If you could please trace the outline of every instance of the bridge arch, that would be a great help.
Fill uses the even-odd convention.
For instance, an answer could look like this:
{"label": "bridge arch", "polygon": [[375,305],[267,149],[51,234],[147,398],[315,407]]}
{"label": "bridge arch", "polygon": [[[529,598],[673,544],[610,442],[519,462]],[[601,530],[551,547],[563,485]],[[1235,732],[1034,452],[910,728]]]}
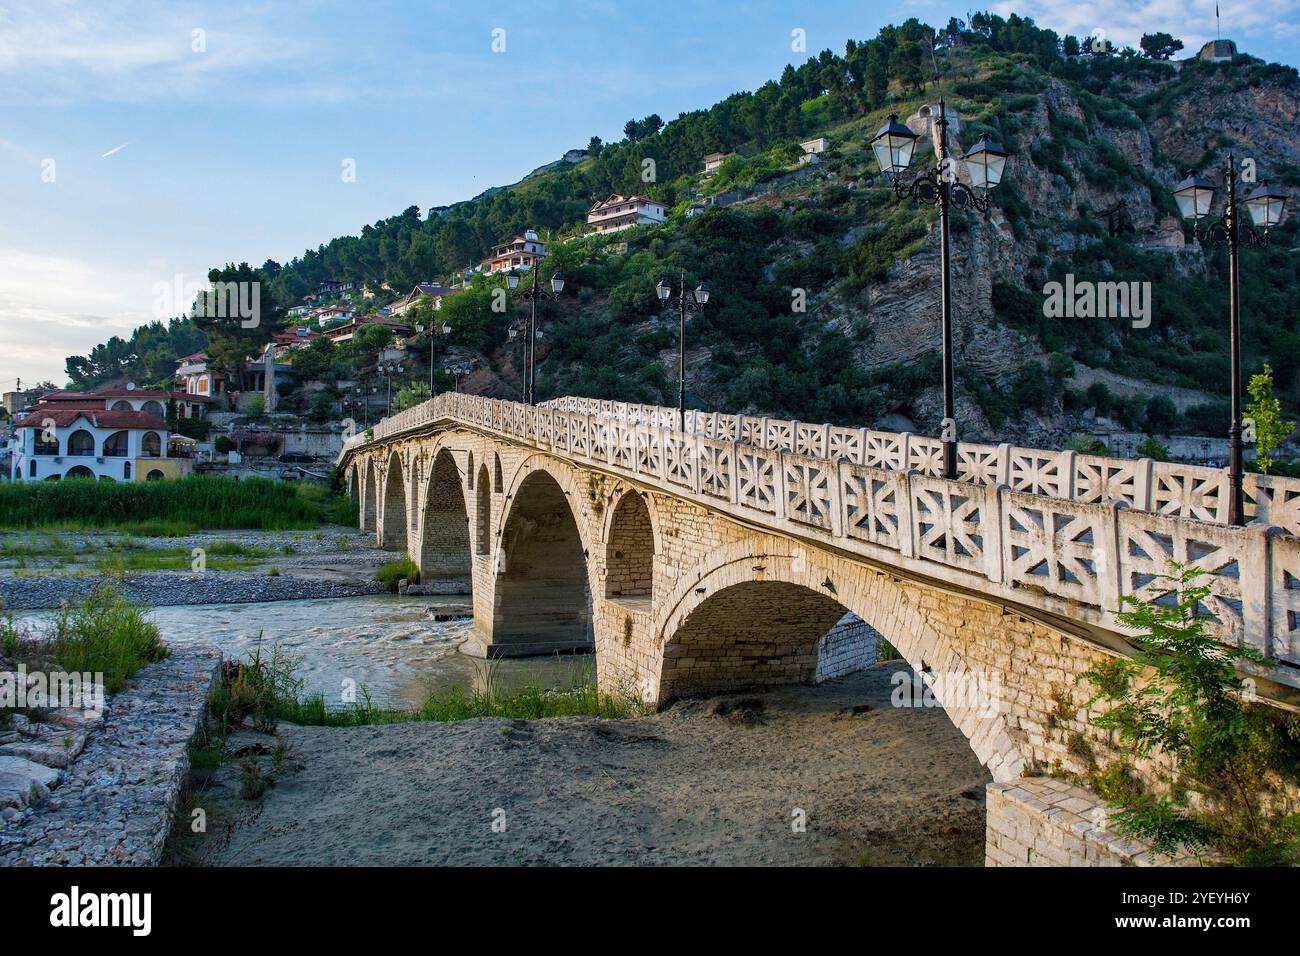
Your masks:
{"label": "bridge arch", "polygon": [[681,582],[656,619],[655,644],[662,652],[656,700],[663,703],[676,697],[811,680],[817,664],[817,640],[848,610],[864,620],[893,644],[912,669],[931,682],[937,672],[945,679],[931,685],[937,700],[997,782],[1018,779],[1026,760],[1012,735],[1002,708],[965,700],[957,694],[970,688],[977,677],[962,655],[956,628],[946,628],[925,605],[936,603],[924,585],[905,584],[887,572],[838,560],[788,540],[761,534],[721,550],[703,573]]}
{"label": "bridge arch", "polygon": [[520,471],[507,499],[507,509],[501,523],[499,555],[495,576],[493,610],[493,654],[519,655],[593,649],[591,595],[586,544],[569,498],[571,494],[548,469],[533,467]]}
{"label": "bridge arch", "polygon": [[475,553],[481,556],[488,556],[491,551],[491,488],[486,465],[481,463],[477,479],[475,526]]}
{"label": "bridge arch", "polygon": [[655,560],[660,551],[657,525],[648,496],[634,489],[628,489],[622,493],[610,509],[604,535],[605,549],[605,576],[604,597],[626,603],[639,603],[649,605],[654,592]]}
{"label": "bridge arch", "polygon": [[423,514],[419,563],[422,584],[441,579],[463,579],[467,585],[471,575],[471,548],[468,511],[458,467],[450,450],[443,446],[434,453],[426,490]]}
{"label": "bridge arch", "polygon": [[361,503],[359,511],[359,525],[361,530],[377,534],[376,521],[378,492],[377,487],[376,467],[373,457],[368,457],[361,462],[360,491]]}
{"label": "bridge arch", "polygon": [[393,551],[406,551],[408,522],[407,497],[405,474],[401,458],[397,450],[393,450],[389,457],[385,474],[382,508],[382,519],[379,542],[383,549]]}

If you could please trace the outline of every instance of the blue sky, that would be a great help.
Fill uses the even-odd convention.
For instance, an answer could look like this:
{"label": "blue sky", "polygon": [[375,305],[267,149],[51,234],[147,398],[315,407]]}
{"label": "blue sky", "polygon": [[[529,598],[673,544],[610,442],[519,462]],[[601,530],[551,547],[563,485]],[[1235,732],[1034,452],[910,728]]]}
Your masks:
{"label": "blue sky", "polygon": [[[63,380],[63,358],[152,319],[158,283],[201,279],[209,267],[227,261],[282,260],[414,204],[424,208],[468,198],[489,186],[508,183],[595,136],[617,140],[625,120],[656,112],[666,120],[777,76],[785,64],[805,57],[791,51],[792,30],[805,30],[808,54],[873,35],[880,26],[915,16],[939,26],[969,6],[911,0],[885,5],[822,0],[815,3],[533,2],[324,2],[0,2],[0,390],[10,390],[13,378]],[[987,5],[998,13],[1018,12],[1060,32],[1087,34],[1099,29],[1117,43],[1136,43],[1142,32],[1166,29],[1192,48],[1214,33],[1214,0],[1030,1]],[[1295,65],[1300,61],[1300,1],[1223,0],[1224,33],[1254,55]],[[340,176],[345,159],[355,161],[355,183]],[[504,30],[504,52],[492,52],[493,30]]]}

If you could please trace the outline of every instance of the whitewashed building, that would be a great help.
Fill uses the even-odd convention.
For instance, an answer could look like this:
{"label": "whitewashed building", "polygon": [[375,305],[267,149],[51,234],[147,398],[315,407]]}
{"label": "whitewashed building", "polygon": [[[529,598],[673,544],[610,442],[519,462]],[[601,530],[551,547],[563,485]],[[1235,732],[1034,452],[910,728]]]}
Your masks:
{"label": "whitewashed building", "polygon": [[597,233],[607,233],[619,231],[637,225],[663,223],[666,218],[665,208],[662,203],[641,195],[627,196],[613,193],[608,199],[596,203],[590,208],[587,218],[588,225]]}
{"label": "whitewashed building", "polygon": [[170,434],[163,418],[147,411],[60,407],[56,405],[39,405],[15,423],[11,462],[11,479],[24,481],[57,480],[65,478],[88,478],[119,481],[152,480],[189,474],[192,462],[189,458],[169,454]]}

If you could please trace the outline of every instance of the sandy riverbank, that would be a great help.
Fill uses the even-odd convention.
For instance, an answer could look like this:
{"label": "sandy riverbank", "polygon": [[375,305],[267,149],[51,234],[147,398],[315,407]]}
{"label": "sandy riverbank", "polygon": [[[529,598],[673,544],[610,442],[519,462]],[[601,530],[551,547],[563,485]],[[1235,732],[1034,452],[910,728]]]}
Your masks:
{"label": "sandy riverbank", "polygon": [[[259,802],[238,800],[238,764],[224,765],[194,803],[209,809],[210,833],[183,837],[183,858],[209,865],[503,865],[700,864],[723,865],[981,865],[984,839],[983,786],[990,779],[942,710],[891,708],[891,664],[816,687],[787,688],[754,698],[723,698],[681,703],[650,717],[620,721],[574,718],[527,722],[497,719],[339,729],[282,727],[290,768]],[[793,832],[795,809],[806,811],[807,832]],[[492,822],[504,818],[505,831],[495,833]]]}

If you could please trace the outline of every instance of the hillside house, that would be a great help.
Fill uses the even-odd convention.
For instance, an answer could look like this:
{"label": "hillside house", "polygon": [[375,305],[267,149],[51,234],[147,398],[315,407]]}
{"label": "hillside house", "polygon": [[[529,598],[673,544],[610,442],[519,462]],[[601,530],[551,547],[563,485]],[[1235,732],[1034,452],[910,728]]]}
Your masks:
{"label": "hillside house", "polygon": [[410,325],[380,316],[367,316],[355,319],[344,325],[328,330],[323,334],[332,342],[338,344],[342,342],[351,341],[357,331],[365,325],[374,324],[385,326],[396,335],[400,337],[408,337],[414,332]]}
{"label": "hillside house", "polygon": [[490,274],[507,271],[513,268],[517,270],[527,269],[540,262],[546,256],[546,245],[540,239],[534,230],[530,229],[495,247],[492,256],[481,263],[480,271]]}
{"label": "hillside house", "polygon": [[286,354],[293,349],[306,347],[314,340],[320,338],[322,334],[304,326],[296,326],[274,335],[272,344],[274,357],[278,358]]}
{"label": "hillside house", "polygon": [[820,161],[820,155],[829,149],[829,140],[825,137],[819,137],[800,143],[803,154],[799,158],[800,165],[814,164]]}
{"label": "hillside house", "polygon": [[665,206],[661,203],[641,195],[626,196],[619,194],[613,194],[608,199],[595,203],[590,209],[587,216],[587,222],[594,232],[601,234],[619,231],[637,225],[663,223],[666,218]]}
{"label": "hillside house", "polygon": [[722,164],[729,155],[719,152],[715,152],[703,156],[703,172],[708,173],[716,171]]}
{"label": "hillside house", "polygon": [[321,283],[318,288],[318,294],[322,297],[331,297],[338,296],[351,291],[360,287],[360,283],[349,280],[328,280]]}
{"label": "hillside house", "polygon": [[402,315],[422,297],[429,297],[433,299],[433,304],[435,308],[439,307],[442,298],[452,293],[452,289],[444,287],[436,283],[420,283],[404,298],[394,303],[390,306],[387,314],[393,316]]}

